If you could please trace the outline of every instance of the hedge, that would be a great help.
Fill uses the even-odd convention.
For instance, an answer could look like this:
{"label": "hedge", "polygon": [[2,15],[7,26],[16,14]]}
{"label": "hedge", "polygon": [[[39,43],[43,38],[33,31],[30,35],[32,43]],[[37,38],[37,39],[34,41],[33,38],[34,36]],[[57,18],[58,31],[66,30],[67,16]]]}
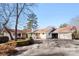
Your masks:
{"label": "hedge", "polygon": [[30,39],[26,40],[20,40],[16,41],[17,45],[15,46],[24,46],[29,45],[34,43],[34,40],[33,39]]}
{"label": "hedge", "polygon": [[0,36],[0,44],[3,43],[5,43],[9,41],[9,37],[5,36]]}

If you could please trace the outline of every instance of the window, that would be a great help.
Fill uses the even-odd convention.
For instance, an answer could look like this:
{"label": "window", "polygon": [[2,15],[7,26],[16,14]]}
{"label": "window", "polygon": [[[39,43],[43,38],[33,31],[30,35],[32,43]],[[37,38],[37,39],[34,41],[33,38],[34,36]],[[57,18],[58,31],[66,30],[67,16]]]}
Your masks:
{"label": "window", "polygon": [[26,34],[26,38],[28,38],[28,34]]}
{"label": "window", "polygon": [[41,34],[39,33],[38,33],[39,35]]}
{"label": "window", "polygon": [[19,32],[18,36],[20,37],[21,35]]}
{"label": "window", "polygon": [[43,35],[45,34],[43,33],[42,33]]}
{"label": "window", "polygon": [[50,36],[50,33],[49,34]]}

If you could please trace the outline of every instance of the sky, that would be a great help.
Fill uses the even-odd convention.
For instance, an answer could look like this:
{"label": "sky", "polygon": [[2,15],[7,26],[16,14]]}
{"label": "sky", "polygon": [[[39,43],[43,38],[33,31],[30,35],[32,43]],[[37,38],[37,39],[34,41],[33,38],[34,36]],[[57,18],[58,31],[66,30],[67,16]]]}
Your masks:
{"label": "sky", "polygon": [[65,23],[69,23],[72,18],[79,16],[79,4],[64,4],[63,2],[63,4],[49,3],[42,3],[44,4],[41,3],[39,4],[38,5],[36,12],[38,19],[39,24],[38,22],[38,24],[40,28],[47,27],[48,26],[52,26],[59,27],[61,23],[62,24]]}
{"label": "sky", "polygon": [[[61,23],[62,24],[65,23],[69,23],[72,18],[79,16],[79,4],[75,4],[77,3],[73,4],[64,3],[66,4],[62,3],[64,4],[59,3],[61,4],[56,3],[58,4],[54,3],[39,3],[41,4],[37,4],[37,6],[34,10],[34,11],[36,14],[38,18],[38,22],[39,28],[44,28],[48,26],[50,26],[59,27]],[[22,18],[21,21],[19,22],[21,22],[19,26],[19,29],[23,29],[24,24],[25,26],[26,21],[22,21],[24,20]]]}

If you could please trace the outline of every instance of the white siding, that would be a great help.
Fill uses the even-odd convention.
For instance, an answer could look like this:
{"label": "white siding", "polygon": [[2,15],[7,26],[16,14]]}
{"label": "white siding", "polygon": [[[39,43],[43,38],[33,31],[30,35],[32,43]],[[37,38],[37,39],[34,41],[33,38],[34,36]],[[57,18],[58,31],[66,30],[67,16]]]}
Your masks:
{"label": "white siding", "polygon": [[61,39],[72,39],[72,33],[58,33],[58,38]]}
{"label": "white siding", "polygon": [[49,33],[46,33],[42,34],[41,32],[40,37],[42,39],[48,39],[52,37],[51,33],[52,34],[51,32],[49,36]]}
{"label": "white siding", "polygon": [[4,33],[4,36],[8,36],[10,40],[10,37],[8,33]]}
{"label": "white siding", "polygon": [[31,36],[35,39],[37,39],[37,37],[40,37],[38,39],[47,39],[52,38],[52,34],[51,32],[49,36],[49,33],[43,33],[45,34],[41,33],[37,36],[38,35],[34,34]]}
{"label": "white siding", "polygon": [[32,38],[35,39],[36,39],[36,34],[32,34]]}
{"label": "white siding", "polygon": [[51,39],[52,37],[52,33],[47,33],[46,39],[47,37],[47,39]]}
{"label": "white siding", "polygon": [[41,32],[40,37],[42,39],[46,39],[46,33],[42,34]]}
{"label": "white siding", "polygon": [[[11,39],[9,34],[5,32],[4,31],[4,36],[8,36],[10,41],[10,39]],[[14,37],[13,33],[11,33],[14,39],[15,35]]]}

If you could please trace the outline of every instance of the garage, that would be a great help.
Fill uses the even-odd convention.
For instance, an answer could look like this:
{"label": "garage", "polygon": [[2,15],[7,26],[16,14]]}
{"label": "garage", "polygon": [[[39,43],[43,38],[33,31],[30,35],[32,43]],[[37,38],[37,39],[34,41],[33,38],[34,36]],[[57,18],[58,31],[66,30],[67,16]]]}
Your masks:
{"label": "garage", "polygon": [[58,36],[59,39],[72,39],[72,33],[59,33]]}
{"label": "garage", "polygon": [[52,39],[58,39],[58,33],[52,33]]}

